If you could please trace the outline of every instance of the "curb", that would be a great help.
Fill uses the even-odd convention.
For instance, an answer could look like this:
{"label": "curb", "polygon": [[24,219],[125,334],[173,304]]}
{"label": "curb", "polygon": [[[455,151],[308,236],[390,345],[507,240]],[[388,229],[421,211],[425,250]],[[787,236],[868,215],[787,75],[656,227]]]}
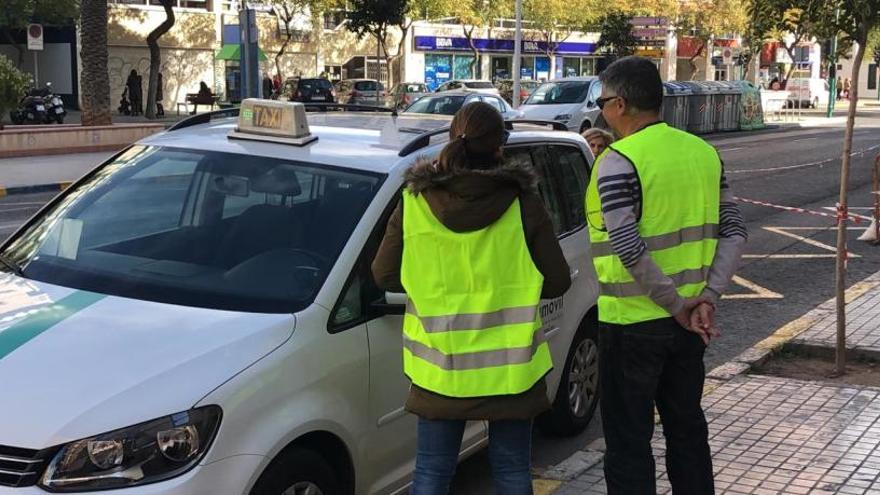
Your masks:
{"label": "curb", "polygon": [[[754,367],[762,365],[787,344],[811,328],[825,317],[836,312],[836,301],[832,298],[819,305],[802,316],[780,327],[769,336],[726,363],[715,368],[707,373],[703,391],[703,398],[724,384],[748,372]],[[543,486],[551,491],[541,491],[541,495],[551,495],[565,482],[574,479],[597,463],[601,461],[604,455],[604,439],[599,438],[583,449],[575,452],[568,458],[544,471],[541,477],[535,479],[535,486]],[[870,291],[880,286],[880,272],[877,272],[856,283],[845,291],[846,304],[850,304]],[[655,422],[659,424],[659,418],[655,412]]]}
{"label": "curb", "polygon": [[5,187],[0,184],[0,198],[13,195],[38,193],[47,192],[61,192],[71,185],[73,181],[60,181],[51,183],[34,185]]}

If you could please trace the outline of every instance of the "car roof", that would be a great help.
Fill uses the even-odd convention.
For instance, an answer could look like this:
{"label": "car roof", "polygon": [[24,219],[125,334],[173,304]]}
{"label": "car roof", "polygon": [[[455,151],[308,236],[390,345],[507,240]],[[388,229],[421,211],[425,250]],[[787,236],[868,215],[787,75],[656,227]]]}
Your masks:
{"label": "car roof", "polygon": [[425,97],[452,96],[496,96],[494,95],[490,95],[471,90],[463,89],[457,89],[453,90],[442,91],[433,93],[428,93]]}
{"label": "car roof", "polygon": [[592,81],[598,79],[598,76],[579,76],[575,77],[567,77],[563,78],[553,79],[546,82],[555,82],[578,81]]}
{"label": "car roof", "polygon": [[[404,147],[425,133],[448,127],[451,121],[451,116],[420,114],[394,116],[389,113],[345,112],[307,113],[311,133],[319,139],[304,146],[229,138],[228,133],[237,127],[237,118],[228,117],[215,120],[153,135],[141,140],[137,144],[207,151],[212,151],[293,160],[330,165],[378,173],[388,173],[401,161],[399,154]],[[531,125],[516,125],[510,141],[565,140],[563,136],[577,138],[577,134],[565,133]],[[425,149],[438,146],[449,138],[442,131]]]}

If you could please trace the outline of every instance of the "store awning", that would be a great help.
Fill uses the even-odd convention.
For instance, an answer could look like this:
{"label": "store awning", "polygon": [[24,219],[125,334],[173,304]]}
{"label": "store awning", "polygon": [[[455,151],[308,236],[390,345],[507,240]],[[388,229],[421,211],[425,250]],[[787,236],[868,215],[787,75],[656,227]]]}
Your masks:
{"label": "store awning", "polygon": [[[217,54],[215,56],[216,60],[239,61],[241,58],[241,44],[224,44]],[[268,58],[261,48],[258,48],[259,61],[263,62],[268,60]]]}

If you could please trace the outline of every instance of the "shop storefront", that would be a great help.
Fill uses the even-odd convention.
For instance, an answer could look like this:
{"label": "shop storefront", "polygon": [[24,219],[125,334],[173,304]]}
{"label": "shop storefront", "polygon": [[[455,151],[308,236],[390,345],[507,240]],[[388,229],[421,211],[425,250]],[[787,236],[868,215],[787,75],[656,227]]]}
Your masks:
{"label": "shop storefront", "polygon": [[[474,39],[474,44],[480,53],[480,60],[474,60],[473,52],[467,39],[463,37],[416,36],[414,38],[414,52],[411,56],[424,58],[424,82],[432,90],[450,79],[507,79],[512,78],[514,41],[509,39]],[[545,55],[545,43],[538,41],[524,41],[522,48],[521,76],[525,79],[540,80],[548,80],[554,78],[593,74],[595,70],[595,43],[585,42],[567,42],[559,44],[555,64],[555,74],[551,74],[551,59]],[[488,58],[488,65],[483,69],[483,58]]]}

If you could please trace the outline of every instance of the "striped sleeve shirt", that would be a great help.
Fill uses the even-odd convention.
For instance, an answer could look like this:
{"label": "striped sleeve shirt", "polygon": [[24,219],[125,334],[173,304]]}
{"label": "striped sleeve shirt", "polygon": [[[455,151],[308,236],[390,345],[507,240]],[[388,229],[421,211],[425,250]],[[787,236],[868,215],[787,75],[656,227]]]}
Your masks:
{"label": "striped sleeve shirt", "polygon": [[[677,292],[674,282],[664,274],[648,254],[647,247],[639,232],[638,222],[642,203],[641,183],[631,161],[610,149],[603,159],[597,181],[604,222],[609,235],[612,248],[633,277],[655,302],[672,314],[678,313],[684,306],[684,302]],[[706,295],[717,301],[737,269],[747,238],[747,232],[744,220],[730,190],[722,169],[720,189],[719,241],[714,260],[709,272]]]}

